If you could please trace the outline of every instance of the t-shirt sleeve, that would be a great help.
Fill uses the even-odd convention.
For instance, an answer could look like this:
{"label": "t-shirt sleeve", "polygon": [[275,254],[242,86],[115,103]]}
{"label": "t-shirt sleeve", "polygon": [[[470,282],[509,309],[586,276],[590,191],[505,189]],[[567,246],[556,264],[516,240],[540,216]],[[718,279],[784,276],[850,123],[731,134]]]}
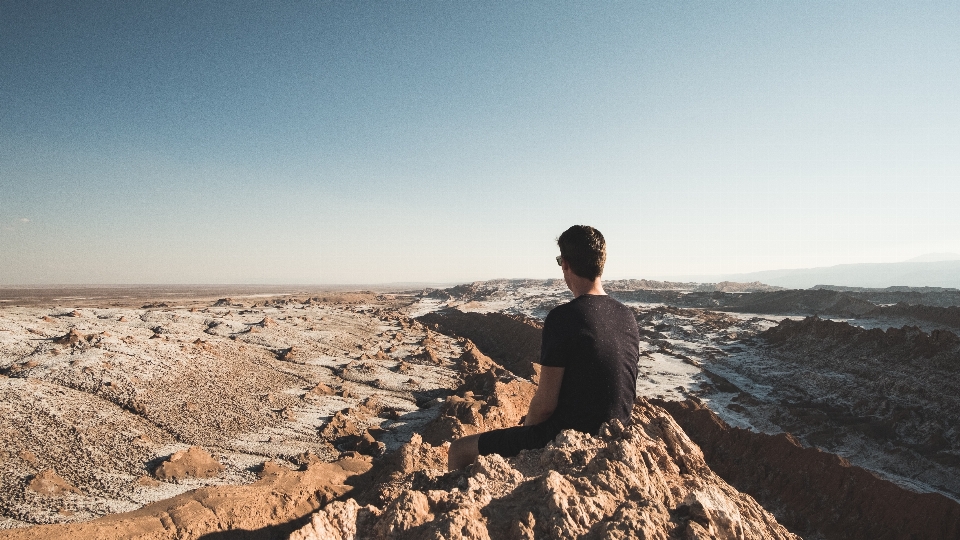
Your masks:
{"label": "t-shirt sleeve", "polygon": [[542,338],[540,359],[539,363],[543,366],[554,367],[567,367],[569,363],[570,352],[570,348],[567,343],[569,336],[562,322],[555,314],[551,313],[545,321],[542,333]]}

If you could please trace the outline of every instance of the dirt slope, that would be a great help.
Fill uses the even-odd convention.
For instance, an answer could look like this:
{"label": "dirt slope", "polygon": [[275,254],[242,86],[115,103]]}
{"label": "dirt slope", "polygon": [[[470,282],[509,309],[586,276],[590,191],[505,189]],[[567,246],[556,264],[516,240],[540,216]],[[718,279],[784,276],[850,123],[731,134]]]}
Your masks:
{"label": "dirt slope", "polygon": [[527,317],[497,313],[465,313],[455,309],[427,314],[418,318],[420,322],[445,334],[468,338],[498,363],[515,374],[529,379],[535,375],[534,363],[539,362],[541,338],[542,323]]}
{"label": "dirt slope", "polygon": [[863,540],[907,539],[944,540],[960,538],[960,504],[936,493],[918,494],[879,478],[864,469],[852,466],[840,457],[812,448],[805,448],[787,434],[767,435],[730,427],[702,404],[688,402],[655,402],[667,410],[703,451],[707,464],[733,486],[753,496],[766,508],[771,509],[780,521],[803,535],[818,535],[828,539]]}

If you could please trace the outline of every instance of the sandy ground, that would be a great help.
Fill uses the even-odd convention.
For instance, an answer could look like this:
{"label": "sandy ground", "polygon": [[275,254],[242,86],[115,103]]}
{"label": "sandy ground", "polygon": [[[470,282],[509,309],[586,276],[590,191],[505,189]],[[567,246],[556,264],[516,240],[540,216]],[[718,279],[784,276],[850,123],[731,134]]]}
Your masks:
{"label": "sandy ground", "polygon": [[[449,363],[462,352],[456,340],[431,332],[394,310],[405,302],[393,296],[349,295],[312,301],[292,300],[287,295],[265,305],[260,298],[224,300],[201,307],[106,308],[84,307],[8,307],[0,310],[0,431],[5,442],[0,458],[0,527],[81,520],[131,509],[205,485],[255,482],[259,465],[272,458],[295,468],[307,452],[326,462],[343,453],[336,443],[348,433],[331,429],[320,433],[337,411],[359,407],[375,395],[377,403],[372,415],[357,416],[358,430],[374,426],[383,450],[395,449],[437,413],[428,408],[459,382]],[[176,451],[200,445],[225,467],[213,478],[185,478],[169,483],[154,478],[155,468]],[[56,495],[38,493],[29,483],[43,471],[52,471],[72,489]],[[432,353],[425,356],[424,341]]]}

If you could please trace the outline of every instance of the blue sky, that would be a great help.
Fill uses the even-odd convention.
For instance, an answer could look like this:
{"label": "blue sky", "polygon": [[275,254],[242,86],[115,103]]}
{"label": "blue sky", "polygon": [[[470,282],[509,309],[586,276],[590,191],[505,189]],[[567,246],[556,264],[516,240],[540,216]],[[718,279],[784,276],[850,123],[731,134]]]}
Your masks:
{"label": "blue sky", "polygon": [[956,2],[708,2],[501,3],[209,2],[0,2],[0,284],[55,283],[367,283],[409,281],[453,282],[500,277],[557,277],[555,237],[572,223],[591,223],[606,235],[610,250],[607,278],[717,274],[847,263],[901,261],[927,252],[960,252],[960,4]]}

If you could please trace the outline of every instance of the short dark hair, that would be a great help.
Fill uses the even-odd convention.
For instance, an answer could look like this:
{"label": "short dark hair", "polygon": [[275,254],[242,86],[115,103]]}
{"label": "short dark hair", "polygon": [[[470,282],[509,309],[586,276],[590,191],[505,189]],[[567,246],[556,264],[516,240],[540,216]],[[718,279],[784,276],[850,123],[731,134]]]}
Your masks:
{"label": "short dark hair", "polygon": [[598,230],[590,226],[582,225],[574,225],[563,232],[557,240],[561,255],[567,262],[574,273],[583,278],[594,280],[602,274],[606,258],[606,249],[604,236]]}

